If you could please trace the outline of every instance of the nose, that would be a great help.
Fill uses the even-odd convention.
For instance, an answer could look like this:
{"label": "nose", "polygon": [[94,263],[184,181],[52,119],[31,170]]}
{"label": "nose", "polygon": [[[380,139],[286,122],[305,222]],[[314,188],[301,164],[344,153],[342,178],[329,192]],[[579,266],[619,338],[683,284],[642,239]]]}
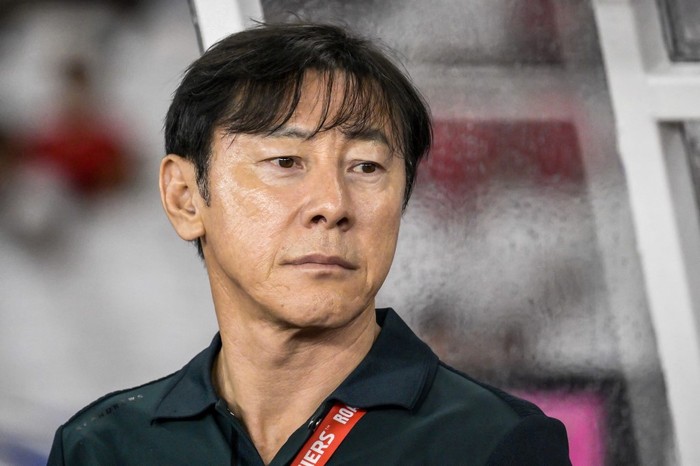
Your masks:
{"label": "nose", "polygon": [[352,217],[350,209],[351,201],[347,181],[340,172],[331,174],[327,171],[308,178],[304,189],[307,191],[307,200],[302,214],[305,226],[314,227],[319,226],[327,229],[338,228],[345,231],[352,226]]}

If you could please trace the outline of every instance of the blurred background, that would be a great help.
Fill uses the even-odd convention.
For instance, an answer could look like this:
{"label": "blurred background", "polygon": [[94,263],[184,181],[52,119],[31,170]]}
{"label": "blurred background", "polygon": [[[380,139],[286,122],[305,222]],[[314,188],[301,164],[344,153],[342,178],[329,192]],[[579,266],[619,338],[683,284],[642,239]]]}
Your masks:
{"label": "blurred background", "polygon": [[[313,20],[339,22],[390,47],[428,99],[435,121],[435,142],[404,218],[397,257],[377,304],[394,307],[449,365],[530,399],[567,424],[574,465],[692,465],[699,452],[686,441],[700,431],[686,420],[700,411],[697,401],[688,396],[698,382],[698,283],[700,171],[700,6],[693,0],[640,1],[608,0],[451,0],[430,3],[414,0],[261,0],[255,10],[267,21]],[[139,384],[177,370],[208,343],[217,330],[205,273],[194,248],[178,239],[163,215],[157,190],[157,169],[163,153],[162,127],[169,100],[187,65],[199,56],[198,41],[186,0],[4,1],[0,4],[0,399],[0,465],[44,465],[55,429],[83,406],[107,392]],[[204,2],[192,2],[205,29]],[[252,2],[241,1],[243,17]]]}

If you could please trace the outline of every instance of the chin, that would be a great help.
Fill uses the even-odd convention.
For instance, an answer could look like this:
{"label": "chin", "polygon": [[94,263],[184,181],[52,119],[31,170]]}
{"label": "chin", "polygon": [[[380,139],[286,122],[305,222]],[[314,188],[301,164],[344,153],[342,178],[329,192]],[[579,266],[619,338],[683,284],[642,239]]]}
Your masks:
{"label": "chin", "polygon": [[291,328],[310,329],[326,329],[341,328],[347,325],[358,317],[370,307],[369,305],[352,305],[335,297],[335,299],[313,300],[305,302],[298,302],[285,304],[283,314],[278,316],[279,320],[283,322],[287,326]]}

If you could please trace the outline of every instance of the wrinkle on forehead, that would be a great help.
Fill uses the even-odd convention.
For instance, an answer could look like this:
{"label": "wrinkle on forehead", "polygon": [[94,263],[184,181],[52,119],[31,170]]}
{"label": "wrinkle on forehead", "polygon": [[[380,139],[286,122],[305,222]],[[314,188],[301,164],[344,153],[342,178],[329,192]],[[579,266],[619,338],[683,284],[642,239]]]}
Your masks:
{"label": "wrinkle on forehead", "polygon": [[336,70],[309,70],[302,76],[282,82],[270,83],[251,81],[232,99],[228,114],[218,126],[227,133],[263,134],[273,136],[282,132],[297,131],[295,125],[288,125],[298,114],[302,100],[314,99],[318,118],[312,127],[304,129],[299,135],[309,139],[320,132],[338,129],[350,138],[372,140],[385,143],[396,154],[403,153],[398,133],[399,123],[392,120],[390,105],[382,89],[373,79]]}
{"label": "wrinkle on forehead", "polygon": [[[389,139],[384,130],[377,128],[369,128],[365,129],[357,130],[352,129],[350,130],[340,129],[341,133],[345,136],[346,139],[380,143],[389,147],[390,145]],[[289,138],[303,140],[310,140],[320,132],[324,132],[316,129],[312,130],[308,130],[291,125],[286,124],[266,135],[269,137],[278,138]]]}

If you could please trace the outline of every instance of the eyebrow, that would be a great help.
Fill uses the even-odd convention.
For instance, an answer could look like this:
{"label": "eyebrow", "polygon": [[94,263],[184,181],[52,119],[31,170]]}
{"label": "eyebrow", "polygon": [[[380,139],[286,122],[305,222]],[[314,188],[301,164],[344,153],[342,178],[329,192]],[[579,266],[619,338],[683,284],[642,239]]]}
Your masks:
{"label": "eyebrow", "polygon": [[300,129],[295,127],[284,126],[277,129],[268,134],[268,137],[283,138],[308,139],[314,136],[314,131],[308,131]]}
{"label": "eyebrow", "polygon": [[384,132],[378,129],[374,128],[368,128],[359,130],[351,131],[345,131],[344,133],[349,139],[353,139],[373,142],[377,142],[382,143],[389,146],[389,142],[387,137]]}
{"label": "eyebrow", "polygon": [[[387,137],[383,131],[375,128],[368,128],[364,129],[349,131],[343,131],[343,133],[348,139],[374,142],[378,142],[389,146],[389,142]],[[318,131],[313,130],[309,131],[300,128],[289,126],[284,126],[274,131],[267,136],[267,137],[305,139],[303,140],[311,139]]]}

